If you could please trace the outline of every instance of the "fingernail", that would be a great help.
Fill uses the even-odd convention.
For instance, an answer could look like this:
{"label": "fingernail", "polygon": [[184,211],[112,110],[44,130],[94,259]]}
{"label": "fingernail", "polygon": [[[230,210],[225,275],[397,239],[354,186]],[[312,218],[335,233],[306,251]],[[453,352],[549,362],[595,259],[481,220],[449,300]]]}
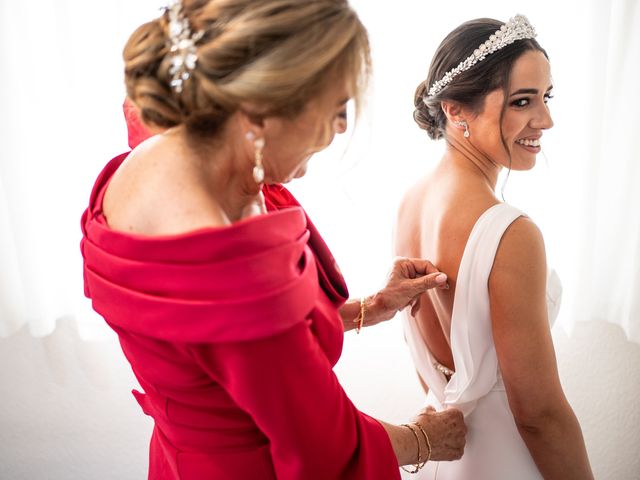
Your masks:
{"label": "fingernail", "polygon": [[435,279],[436,283],[445,283],[447,280],[447,275],[443,273],[438,274]]}

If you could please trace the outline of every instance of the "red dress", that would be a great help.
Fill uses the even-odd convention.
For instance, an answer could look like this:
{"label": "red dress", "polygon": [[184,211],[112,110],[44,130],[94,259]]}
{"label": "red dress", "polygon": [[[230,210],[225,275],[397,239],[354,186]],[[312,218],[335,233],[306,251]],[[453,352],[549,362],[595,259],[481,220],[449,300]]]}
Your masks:
{"label": "red dress", "polygon": [[385,480],[401,478],[389,438],[380,423],[357,410],[342,389],[332,369],[341,354],[344,332],[338,309],[347,298],[347,288],[328,249],[301,207],[283,186],[264,187],[268,213],[221,228],[209,228],[175,236],[147,237],[109,230],[101,211],[104,189],[127,154],[112,159],[98,178],[82,220],[85,291],[95,308],[118,334],[123,351],[145,393],[133,392],[145,413],[154,418],[155,426],[150,445],[149,479],[217,479],[352,479]]}

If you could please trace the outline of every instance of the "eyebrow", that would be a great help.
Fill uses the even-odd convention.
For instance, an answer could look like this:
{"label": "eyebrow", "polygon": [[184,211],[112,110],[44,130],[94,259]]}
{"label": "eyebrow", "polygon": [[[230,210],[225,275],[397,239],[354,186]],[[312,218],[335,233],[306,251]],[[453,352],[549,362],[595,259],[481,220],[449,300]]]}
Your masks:
{"label": "eyebrow", "polygon": [[349,98],[347,97],[339,101],[337,105],[340,106],[345,105],[349,100]]}
{"label": "eyebrow", "polygon": [[[528,88],[524,88],[516,91],[511,94],[510,97],[523,94],[534,94],[534,95],[539,93],[539,89]],[[552,85],[547,88],[546,93],[553,89],[553,85]]]}

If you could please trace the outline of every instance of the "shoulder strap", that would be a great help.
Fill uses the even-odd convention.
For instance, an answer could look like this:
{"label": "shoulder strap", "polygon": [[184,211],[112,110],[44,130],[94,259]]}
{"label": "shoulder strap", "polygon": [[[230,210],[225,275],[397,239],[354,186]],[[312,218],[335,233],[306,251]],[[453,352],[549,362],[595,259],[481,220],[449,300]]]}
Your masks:
{"label": "shoulder strap", "polygon": [[488,280],[499,244],[505,231],[513,221],[524,214],[513,206],[502,203],[487,209],[479,218],[473,228],[463,254],[458,274],[451,324],[451,345],[456,372],[445,389],[445,404],[461,408],[465,414],[472,412],[476,401],[490,391],[496,383],[498,376],[498,363],[493,341],[488,289]]}

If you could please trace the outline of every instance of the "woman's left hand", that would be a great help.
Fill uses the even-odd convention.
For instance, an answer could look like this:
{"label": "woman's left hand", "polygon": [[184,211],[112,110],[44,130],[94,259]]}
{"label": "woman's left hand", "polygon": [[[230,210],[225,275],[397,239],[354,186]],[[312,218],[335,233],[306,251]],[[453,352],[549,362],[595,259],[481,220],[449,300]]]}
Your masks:
{"label": "woman's left hand", "polygon": [[411,314],[415,314],[419,307],[420,296],[429,289],[434,288],[448,289],[447,276],[441,272],[429,261],[422,259],[400,257],[395,260],[386,284],[381,290],[366,301],[367,306],[366,310],[365,323],[368,326],[393,318],[397,312],[410,305],[412,306]]}

